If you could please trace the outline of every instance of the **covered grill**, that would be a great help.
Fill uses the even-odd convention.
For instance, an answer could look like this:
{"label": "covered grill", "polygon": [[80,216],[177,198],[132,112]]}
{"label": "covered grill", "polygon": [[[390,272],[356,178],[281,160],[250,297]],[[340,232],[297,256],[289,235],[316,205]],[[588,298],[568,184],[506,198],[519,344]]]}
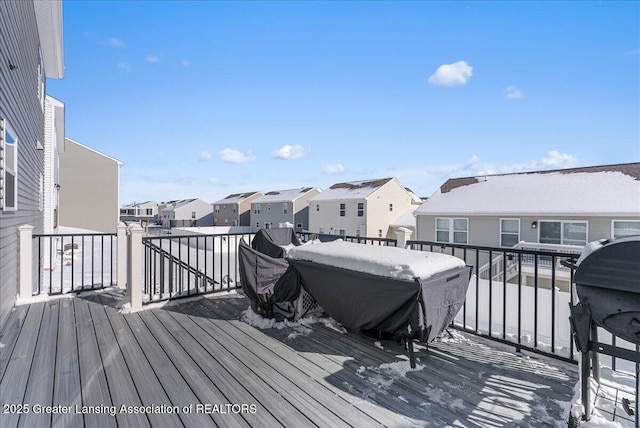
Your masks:
{"label": "covered grill", "polygon": [[[635,362],[640,364],[640,354],[631,350],[598,342],[597,327],[601,327],[616,336],[640,346],[640,236],[629,236],[616,239],[605,240],[589,243],[583,251],[580,259],[563,263],[576,270],[573,281],[580,302],[571,308],[571,322],[577,349],[582,353],[581,381],[582,399],[585,410],[584,418],[588,420],[591,414],[590,389],[589,379],[592,373],[595,380],[599,382],[599,366],[597,354],[601,353]],[[636,427],[638,423],[638,403],[636,398]],[[627,411],[633,415],[632,410]]]}

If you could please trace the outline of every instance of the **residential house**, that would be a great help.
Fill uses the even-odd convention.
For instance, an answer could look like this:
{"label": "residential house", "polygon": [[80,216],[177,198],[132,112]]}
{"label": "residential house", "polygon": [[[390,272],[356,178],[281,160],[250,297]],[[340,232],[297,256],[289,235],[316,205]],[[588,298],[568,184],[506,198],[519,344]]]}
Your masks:
{"label": "residential house", "polygon": [[[44,224],[44,154],[45,130],[45,90],[46,78],[62,79],[64,75],[62,6],[60,1],[24,1],[0,1],[0,167],[0,298],[0,330],[16,300],[19,270],[18,256],[19,252],[18,226],[31,225],[34,233],[43,233]],[[37,255],[36,240],[33,241],[33,252]],[[34,264],[34,276],[38,267]]]}
{"label": "residential house", "polygon": [[212,205],[198,198],[188,199],[172,201],[159,206],[160,211],[159,215],[162,219],[163,226],[167,228],[182,227],[213,226],[213,214]]}
{"label": "residential house", "polygon": [[65,138],[65,150],[60,156],[59,225],[101,232],[114,232],[119,220],[119,185],[120,169],[123,163],[69,138]]}
{"label": "residential house", "polygon": [[600,239],[640,233],[640,162],[547,171],[456,178],[446,181],[416,212],[418,240],[492,247],[539,249],[578,253],[586,243]]}
{"label": "residential house", "polygon": [[253,200],[251,204],[251,210],[250,219],[252,232],[262,228],[278,227],[285,224],[290,224],[294,226],[296,231],[308,230],[309,222],[309,208],[308,203],[309,199],[321,193],[320,189],[311,187],[275,191],[271,191],[260,197]]}
{"label": "residential house", "polygon": [[158,203],[155,201],[148,201],[140,203],[134,203],[122,206],[120,209],[120,221],[127,222],[133,221],[140,222],[152,223],[158,222]]}
{"label": "residential house", "polygon": [[[44,156],[44,196],[43,200],[44,208],[44,217],[43,230],[44,234],[52,234],[56,231],[58,224],[59,198],[60,183],[59,162],[60,155],[64,152],[65,144],[65,105],[60,101],[52,97],[47,95],[45,99],[45,133]],[[48,260],[48,254],[45,254],[45,260]],[[49,248],[44,249],[48,252]]]}
{"label": "residential house", "polygon": [[214,221],[214,225],[219,226],[250,226],[251,202],[264,195],[259,192],[247,192],[245,193],[238,193],[229,195],[226,197],[213,203]]}
{"label": "residential house", "polygon": [[349,236],[386,237],[390,235],[390,225],[409,211],[415,210],[421,201],[415,194],[401,185],[397,179],[393,178],[378,179],[335,184],[320,194],[315,196],[309,200],[310,209],[309,220],[311,232]]}

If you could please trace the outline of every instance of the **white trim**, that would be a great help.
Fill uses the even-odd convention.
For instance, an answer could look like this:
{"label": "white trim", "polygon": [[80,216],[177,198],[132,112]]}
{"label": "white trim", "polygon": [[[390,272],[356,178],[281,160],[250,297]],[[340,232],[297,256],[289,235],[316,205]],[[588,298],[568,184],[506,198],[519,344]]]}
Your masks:
{"label": "white trim", "polygon": [[[6,119],[0,118],[1,123],[0,128],[0,144],[2,144],[3,156],[0,172],[4,175],[2,177],[3,193],[0,207],[0,211],[4,211],[6,212],[18,210],[18,199],[19,161],[20,139]],[[9,207],[6,206],[7,194],[7,184],[6,175],[9,170],[13,178],[14,182],[13,187],[13,192],[14,204]],[[6,140],[6,134],[10,133],[14,141],[9,145],[13,146],[13,169],[8,169],[6,162],[8,158],[7,153],[7,147],[9,144]]]}
{"label": "white trim", "polygon": [[[611,222],[611,237],[614,237],[615,239],[615,229],[614,227],[616,222],[627,222],[638,223],[640,226],[640,219],[612,219]],[[620,235],[623,236],[625,235]]]}
{"label": "white trim", "polygon": [[[469,218],[457,217],[436,217],[434,221],[434,241],[441,243],[466,244],[470,243],[469,242],[469,228]],[[461,243],[454,240],[454,224],[455,220],[466,220],[466,242]],[[437,222],[438,224],[438,219],[445,219],[449,221],[448,232],[448,241],[440,241],[437,239],[438,231]],[[442,228],[441,231],[445,231]]]}
{"label": "white trim", "polygon": [[539,244],[540,242],[541,224],[542,222],[559,223],[561,224],[560,233],[560,245],[575,245],[573,244],[564,244],[564,223],[584,223],[586,227],[585,228],[585,244],[589,242],[589,222],[586,220],[557,219],[537,219],[537,240]]}
{"label": "white trim", "polygon": [[[499,244],[502,248],[503,247],[502,242],[502,236],[503,232],[502,227],[502,221],[504,220],[513,221],[517,221],[518,223],[518,227],[516,245],[519,241],[520,243],[521,229],[521,220],[518,218],[500,218],[499,221]],[[513,232],[504,232],[506,233],[513,234]]]}

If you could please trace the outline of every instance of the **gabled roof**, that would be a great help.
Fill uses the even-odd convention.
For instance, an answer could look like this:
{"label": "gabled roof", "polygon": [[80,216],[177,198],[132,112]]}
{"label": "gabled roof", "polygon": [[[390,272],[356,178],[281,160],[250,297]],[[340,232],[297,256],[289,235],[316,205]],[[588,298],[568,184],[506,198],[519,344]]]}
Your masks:
{"label": "gabled roof", "polygon": [[595,215],[615,215],[640,216],[640,163],[597,166],[545,171],[458,178],[448,180],[416,211],[416,215],[451,214],[481,215],[510,214],[518,215],[535,214],[568,214],[584,216]]}
{"label": "gabled roof", "polygon": [[246,192],[244,193],[237,193],[226,196],[226,197],[215,202],[212,204],[231,204],[240,203],[252,196],[259,194],[261,192]]}
{"label": "gabled roof", "polygon": [[294,201],[300,197],[311,191],[315,190],[320,191],[320,189],[313,187],[305,187],[303,188],[291,189],[275,191],[271,191],[256,199],[251,202],[252,204],[257,203],[264,203],[287,202]]}
{"label": "gabled roof", "polygon": [[[337,183],[331,186],[331,187],[320,194],[310,198],[310,202],[321,201],[350,200],[358,200],[365,199],[382,187],[392,181],[398,181],[394,178],[384,178],[382,179],[375,179],[351,182]],[[411,191],[403,187],[398,182],[398,185],[406,191],[413,198],[418,198]]]}

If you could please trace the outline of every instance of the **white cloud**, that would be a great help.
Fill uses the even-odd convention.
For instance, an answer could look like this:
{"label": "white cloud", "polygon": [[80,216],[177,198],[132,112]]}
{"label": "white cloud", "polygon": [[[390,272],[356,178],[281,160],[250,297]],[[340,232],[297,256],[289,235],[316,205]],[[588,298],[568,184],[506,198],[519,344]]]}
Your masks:
{"label": "white cloud", "polygon": [[439,67],[434,74],[429,77],[428,82],[436,86],[455,86],[464,85],[468,82],[472,75],[473,68],[465,61],[459,61],[452,64],[444,64]]}
{"label": "white cloud", "polygon": [[299,145],[284,145],[284,146],[276,150],[271,153],[271,157],[279,159],[298,159],[307,156],[309,152],[303,147]]}
{"label": "white cloud", "polygon": [[338,163],[339,164],[328,164],[323,167],[323,172],[328,175],[335,175],[343,173],[345,169],[343,165]]}
{"label": "white cloud", "polygon": [[185,67],[189,67],[190,65],[189,61],[185,60],[182,60],[180,64],[181,64],[181,66]]}
{"label": "white cloud", "polygon": [[230,148],[226,148],[219,152],[220,159],[226,162],[237,163],[244,163],[252,161],[256,159],[255,155],[249,151],[244,153],[240,151]]}
{"label": "white cloud", "polygon": [[557,152],[556,150],[548,152],[548,158],[542,158],[541,165],[548,168],[553,169],[569,168],[575,166],[577,163],[577,159],[575,156],[564,153]]}
{"label": "white cloud", "polygon": [[152,63],[156,63],[160,61],[160,60],[159,56],[155,55],[147,55],[145,59],[146,62]]}
{"label": "white cloud", "polygon": [[124,47],[124,42],[121,40],[115,37],[110,37],[108,38],[102,42],[102,44],[113,47]]}
{"label": "white cloud", "polygon": [[509,86],[502,91],[506,93],[506,98],[511,99],[519,99],[524,97],[524,95],[517,87],[513,86]]}
{"label": "white cloud", "polygon": [[201,152],[200,153],[198,159],[202,161],[209,161],[213,159],[213,157],[211,153],[207,151],[203,151]]}
{"label": "white cloud", "polygon": [[132,65],[129,63],[121,61],[120,61],[116,63],[116,65],[118,68],[127,72],[131,72],[132,70]]}

